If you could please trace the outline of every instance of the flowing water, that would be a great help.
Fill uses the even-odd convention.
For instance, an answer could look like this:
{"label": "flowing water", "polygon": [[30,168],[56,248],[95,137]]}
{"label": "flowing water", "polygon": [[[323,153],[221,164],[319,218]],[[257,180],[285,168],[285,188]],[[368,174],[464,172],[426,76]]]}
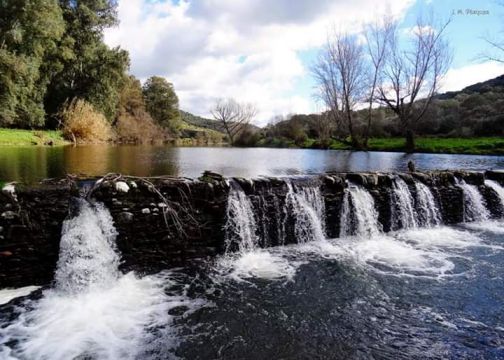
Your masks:
{"label": "flowing water", "polygon": [[483,197],[478,189],[475,185],[468,184],[463,180],[457,180],[457,185],[463,190],[464,198],[464,221],[482,221],[490,219],[490,214],[485,205],[485,201]]}
{"label": "flowing water", "polygon": [[503,208],[504,210],[504,188],[497,183],[496,181],[490,180],[485,180],[485,185],[489,187],[498,195],[501,205]]}
{"label": "flowing water", "polygon": [[[288,195],[272,223],[283,223],[285,218],[295,217],[296,244],[261,249],[261,202],[246,194],[238,184],[231,184],[226,231],[231,250],[217,259],[164,273],[141,277],[133,273],[122,274],[117,268],[121,256],[115,246],[116,233],[107,209],[100,205],[80,201],[78,214],[64,223],[59,261],[54,285],[41,289],[19,289],[19,297],[0,307],[0,359],[9,359],[378,359],[504,359],[503,265],[504,261],[504,221],[474,216],[488,211],[478,188],[461,183],[471,218],[469,223],[456,226],[442,226],[436,198],[428,187],[416,183],[410,188],[399,183],[394,187],[395,199],[404,208],[395,214],[406,227],[390,233],[383,233],[372,193],[351,183],[345,191],[342,209],[341,236],[335,240],[324,237],[324,207],[318,184],[287,181]],[[486,183],[498,193],[504,189],[499,185]]]}
{"label": "flowing water", "polygon": [[115,231],[110,214],[101,204],[91,204],[79,199],[79,215],[64,222],[61,243],[60,258],[55,276],[55,284],[34,297],[18,303],[12,311],[15,321],[5,323],[3,319],[0,331],[0,359],[56,359],[57,360],[78,359],[136,359],[145,358],[162,349],[168,358],[177,341],[170,326],[173,316],[169,314],[171,309],[183,307],[184,311],[189,311],[204,304],[199,300],[190,300],[183,294],[170,293],[170,289],[176,286],[176,282],[168,272],[141,278],[132,273],[122,274],[118,271],[119,255],[115,248]]}
{"label": "flowing water", "polygon": [[295,223],[295,236],[298,243],[303,243],[316,240],[321,241],[325,239],[323,218],[325,218],[325,211],[324,200],[321,194],[318,186],[297,186],[287,181],[288,192],[286,202],[287,211],[293,216]]}
{"label": "flowing water", "polygon": [[429,187],[421,182],[417,181],[415,184],[416,191],[417,209],[417,215],[419,220],[422,225],[427,227],[432,226],[436,226],[441,224],[441,219],[439,206],[438,206],[433,194]]}
{"label": "flowing water", "polygon": [[414,201],[408,186],[405,181],[398,177],[393,179],[393,188],[391,196],[391,204],[393,205],[391,213],[392,219],[392,229],[396,230],[401,228],[405,229],[418,227],[418,224],[414,208]]}
{"label": "flowing water", "polygon": [[375,208],[375,203],[373,198],[367,190],[357,185],[349,184],[348,188],[345,191],[343,202],[342,213],[340,219],[340,237],[344,237],[352,235],[365,236],[369,237],[374,235],[378,235],[381,231],[381,227],[378,221],[378,213]]}

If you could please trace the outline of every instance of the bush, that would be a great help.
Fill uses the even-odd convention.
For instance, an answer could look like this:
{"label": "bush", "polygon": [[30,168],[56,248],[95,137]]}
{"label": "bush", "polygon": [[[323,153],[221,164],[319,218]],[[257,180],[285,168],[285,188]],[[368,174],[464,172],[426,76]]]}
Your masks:
{"label": "bush", "polygon": [[129,113],[122,113],[118,115],[115,126],[118,141],[125,143],[146,143],[150,142],[163,141],[168,138],[165,134],[164,130],[155,124],[153,120],[148,113],[144,112],[143,114],[136,114],[136,116]]}
{"label": "bush", "polygon": [[64,138],[76,142],[99,142],[111,140],[113,136],[113,133],[110,125],[103,114],[95,110],[92,105],[81,99],[75,99],[68,103],[65,104],[59,114],[61,123],[61,128]]}

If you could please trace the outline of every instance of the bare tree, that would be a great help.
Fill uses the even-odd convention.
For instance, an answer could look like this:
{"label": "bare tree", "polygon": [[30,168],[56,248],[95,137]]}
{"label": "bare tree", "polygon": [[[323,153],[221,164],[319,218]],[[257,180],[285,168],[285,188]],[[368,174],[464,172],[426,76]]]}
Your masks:
{"label": "bare tree", "polygon": [[395,113],[403,127],[406,140],[406,151],[413,152],[415,148],[415,126],[422,118],[432,101],[433,97],[440,87],[440,82],[448,70],[452,58],[450,49],[444,38],[444,33],[449,21],[436,28],[432,21],[424,21],[420,16],[411,34],[412,38],[409,48],[399,43],[399,32],[397,24],[392,25],[387,43],[388,53],[383,69],[383,76],[378,88],[380,102],[385,105]]}
{"label": "bare tree", "polygon": [[250,122],[257,114],[257,109],[253,104],[247,103],[239,103],[230,97],[229,99],[219,99],[211,110],[211,113],[215,120],[219,121],[222,125],[228,137],[230,144],[234,146],[237,137],[242,131],[246,129]]}
{"label": "bare tree", "polygon": [[359,139],[354,129],[353,116],[354,109],[358,102],[362,100],[365,80],[364,52],[362,47],[354,36],[341,33],[335,33],[328,40],[326,45],[319,56],[318,61],[312,69],[319,91],[319,96],[330,112],[336,128],[345,123],[351,138],[352,146],[357,148],[361,147]]}
{"label": "bare tree", "polygon": [[[504,33],[504,28],[500,29],[498,37],[488,34],[482,38],[488,44],[490,48],[486,51],[480,54],[479,54],[478,58],[481,60],[493,61],[501,63],[504,63],[504,39],[503,41]],[[504,1],[497,1],[499,6],[504,7]]]}
{"label": "bare tree", "polygon": [[368,102],[367,121],[363,143],[363,147],[367,149],[373,113],[373,107],[376,103],[378,85],[380,84],[383,76],[383,70],[388,54],[388,44],[393,33],[394,28],[394,24],[390,16],[385,16],[382,21],[377,21],[367,26],[364,33],[366,41],[367,54],[369,58],[368,67],[369,65],[368,80]]}

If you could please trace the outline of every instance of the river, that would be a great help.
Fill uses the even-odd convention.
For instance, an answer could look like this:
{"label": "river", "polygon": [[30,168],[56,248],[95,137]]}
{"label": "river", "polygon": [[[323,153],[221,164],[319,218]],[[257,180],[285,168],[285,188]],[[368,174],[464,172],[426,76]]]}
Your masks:
{"label": "river", "polygon": [[99,176],[112,172],[138,176],[172,175],[196,178],[205,170],[211,170],[226,176],[250,177],[307,174],[313,174],[331,171],[405,171],[409,160],[414,161],[420,170],[446,169],[485,170],[504,167],[504,156],[483,156],[440,154],[410,154],[386,152],[363,152],[328,150],[296,149],[201,147],[137,146],[89,145],[73,147],[0,147],[0,180],[7,181],[33,182],[46,178],[61,177],[68,173],[92,176]]}

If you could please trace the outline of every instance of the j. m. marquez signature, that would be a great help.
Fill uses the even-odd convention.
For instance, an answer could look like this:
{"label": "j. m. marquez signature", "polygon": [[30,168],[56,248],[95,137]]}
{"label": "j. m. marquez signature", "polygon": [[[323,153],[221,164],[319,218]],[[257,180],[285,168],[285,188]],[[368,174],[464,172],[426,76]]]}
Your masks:
{"label": "j. m. marquez signature", "polygon": [[488,15],[490,14],[490,11],[488,10],[474,9],[453,9],[452,11],[452,15],[473,15],[477,16]]}

